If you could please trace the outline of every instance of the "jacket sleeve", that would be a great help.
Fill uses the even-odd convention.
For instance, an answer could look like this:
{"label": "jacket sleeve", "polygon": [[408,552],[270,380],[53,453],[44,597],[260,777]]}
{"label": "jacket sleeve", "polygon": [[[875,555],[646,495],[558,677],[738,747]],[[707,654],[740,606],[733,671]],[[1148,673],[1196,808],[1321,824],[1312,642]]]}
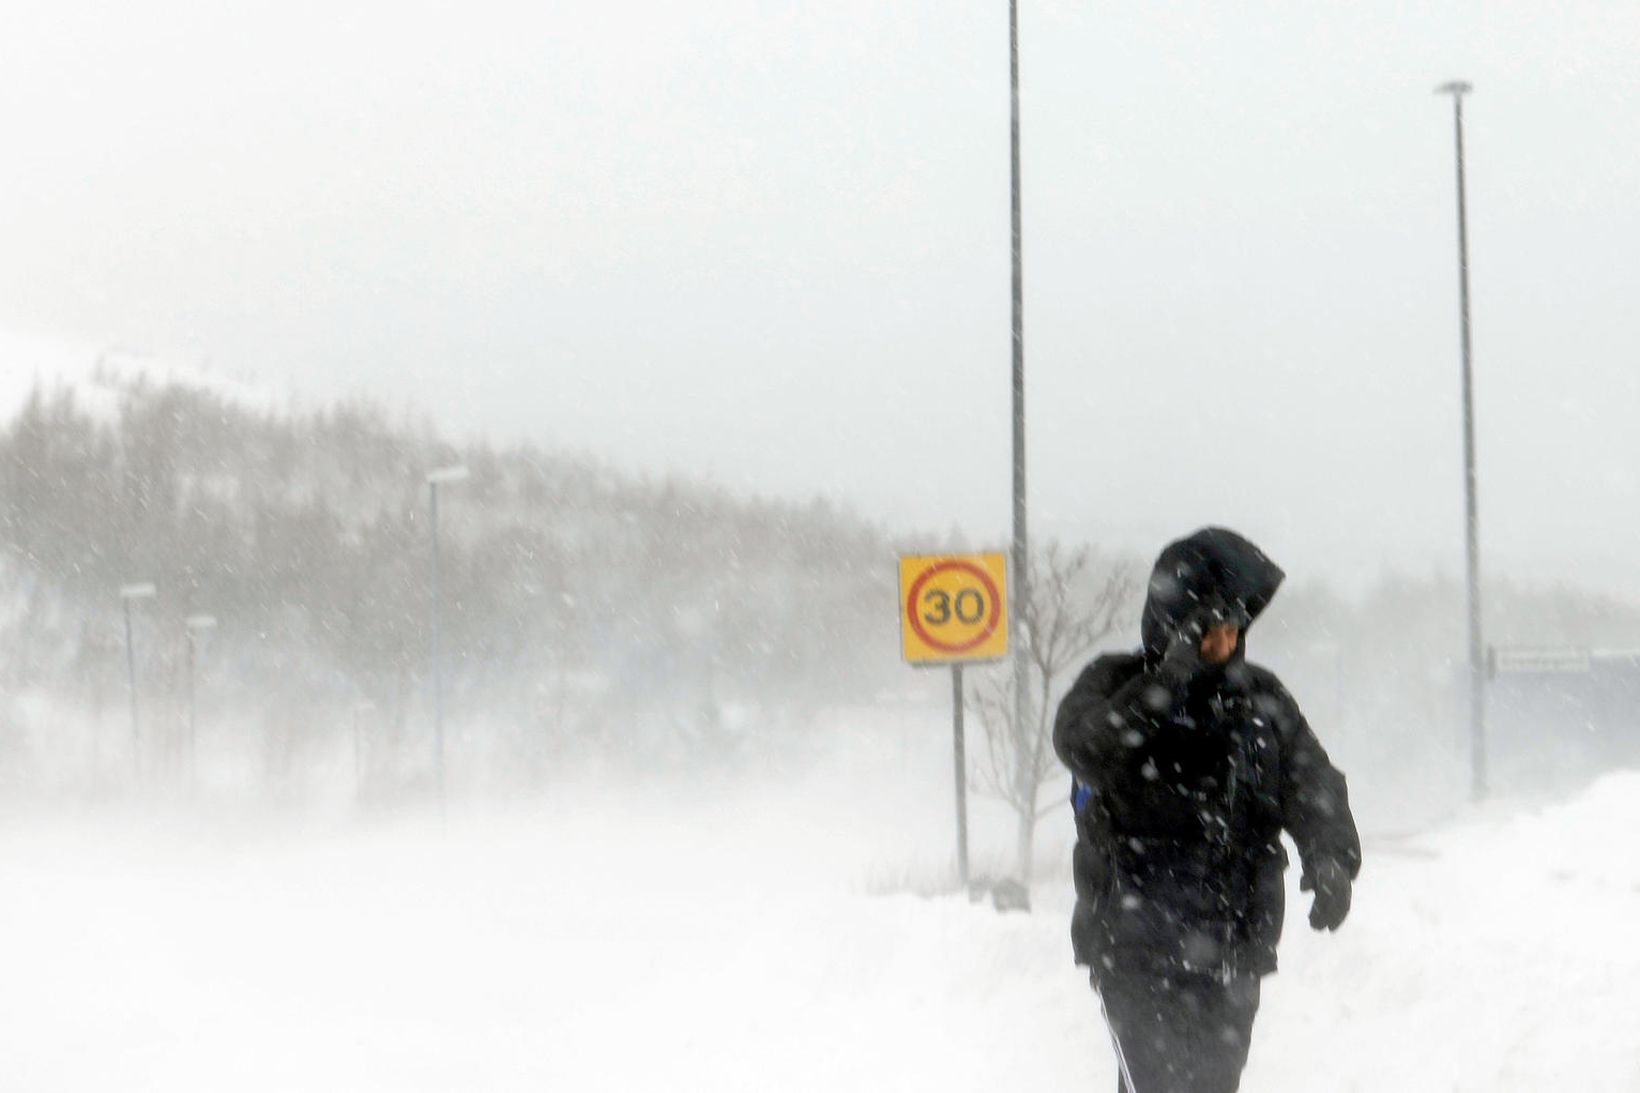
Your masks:
{"label": "jacket sleeve", "polygon": [[1353,880],[1361,866],[1361,845],[1349,803],[1345,776],[1333,764],[1291,695],[1277,683],[1272,696],[1283,743],[1280,796],[1283,824],[1299,850],[1304,876],[1311,876],[1322,859],[1330,859],[1344,866]]}
{"label": "jacket sleeve", "polygon": [[1056,754],[1079,782],[1095,787],[1146,738],[1158,710],[1165,711],[1173,699],[1167,688],[1144,670],[1141,656],[1128,654],[1111,654],[1099,657],[1086,666],[1060,704],[1055,720],[1053,740]]}

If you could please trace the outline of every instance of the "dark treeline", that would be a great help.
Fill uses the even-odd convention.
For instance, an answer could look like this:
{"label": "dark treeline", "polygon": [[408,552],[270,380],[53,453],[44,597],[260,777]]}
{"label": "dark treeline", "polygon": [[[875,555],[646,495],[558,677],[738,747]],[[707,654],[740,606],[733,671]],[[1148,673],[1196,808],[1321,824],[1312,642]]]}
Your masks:
{"label": "dark treeline", "polygon": [[466,463],[472,478],[440,491],[446,689],[453,727],[509,737],[521,755],[551,755],[584,747],[668,760],[695,745],[725,746],[750,710],[763,733],[831,701],[855,700],[900,677],[893,610],[893,548],[880,531],[819,501],[806,505],[741,500],[699,483],[634,479],[585,460],[525,448],[451,447],[425,426],[392,423],[381,410],[361,403],[305,413],[261,414],[198,388],[137,382],[118,386],[115,410],[94,414],[71,389],[38,389],[0,435],[0,535],[14,592],[5,621],[7,690],[43,690],[106,713],[124,711],[126,669],[118,586],[152,580],[160,595],[136,607],[141,670],[159,720],[175,724],[185,662],[184,618],[201,611],[219,618],[208,649],[211,678],[280,750],[298,749],[315,725],[327,729],[367,702],[373,719],[401,736],[426,727],[429,697],[430,542],[426,472],[445,463]]}

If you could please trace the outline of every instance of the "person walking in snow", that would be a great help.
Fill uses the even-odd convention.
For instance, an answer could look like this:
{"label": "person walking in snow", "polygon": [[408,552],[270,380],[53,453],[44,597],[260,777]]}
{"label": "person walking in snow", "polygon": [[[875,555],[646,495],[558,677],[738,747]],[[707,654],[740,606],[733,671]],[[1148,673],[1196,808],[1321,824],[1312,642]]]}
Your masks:
{"label": "person walking in snow", "polygon": [[1308,920],[1316,930],[1336,930],[1347,915],[1362,855],[1344,780],[1276,675],[1245,660],[1246,631],[1270,602],[1285,575],[1258,548],[1232,531],[1209,527],[1164,548],[1153,569],[1142,617],[1142,651],[1099,656],[1084,669],[1057,710],[1054,749],[1073,775],[1075,904],[1071,930],[1075,960],[1090,969],[1116,1051],[1120,1090],[1129,1093],[1235,1093],[1246,1059],[1263,976],[1274,972],[1284,910],[1285,830],[1302,857],[1302,890],[1315,892]]}

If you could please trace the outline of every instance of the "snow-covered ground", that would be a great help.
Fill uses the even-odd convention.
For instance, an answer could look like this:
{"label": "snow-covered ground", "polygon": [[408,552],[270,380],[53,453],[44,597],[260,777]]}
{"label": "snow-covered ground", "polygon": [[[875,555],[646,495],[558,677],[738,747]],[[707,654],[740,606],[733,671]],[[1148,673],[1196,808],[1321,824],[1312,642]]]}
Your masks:
{"label": "snow-covered ground", "polygon": [[[1067,953],[1068,880],[1062,869],[1038,884],[1035,914],[1002,916],[964,899],[881,892],[936,871],[950,843],[940,768],[922,770],[933,744],[866,772],[819,766],[802,776],[652,781],[555,790],[531,804],[430,816],[255,816],[214,804],[193,810],[12,810],[0,824],[0,1088],[25,1091],[606,1090],[1104,1090],[1115,1083],[1095,1001]],[[1338,936],[1311,935],[1296,891],[1279,975],[1267,983],[1245,1090],[1640,1090],[1640,774],[1619,773],[1565,802],[1524,812],[1498,805],[1412,838],[1370,839],[1353,916]],[[1002,818],[982,805],[975,813],[980,846],[1007,844]]]}

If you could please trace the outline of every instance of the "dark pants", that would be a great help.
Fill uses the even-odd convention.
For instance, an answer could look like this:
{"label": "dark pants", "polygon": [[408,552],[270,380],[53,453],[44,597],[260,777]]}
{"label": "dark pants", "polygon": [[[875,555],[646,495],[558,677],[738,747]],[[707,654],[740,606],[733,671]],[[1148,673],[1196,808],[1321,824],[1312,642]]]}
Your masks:
{"label": "dark pants", "polygon": [[1105,972],[1095,982],[1117,1054],[1119,1074],[1118,1093],[1236,1093],[1249,1050],[1251,1030],[1260,998],[1260,982],[1257,976],[1237,976],[1227,983],[1218,977],[1184,974],[1148,976]]}

